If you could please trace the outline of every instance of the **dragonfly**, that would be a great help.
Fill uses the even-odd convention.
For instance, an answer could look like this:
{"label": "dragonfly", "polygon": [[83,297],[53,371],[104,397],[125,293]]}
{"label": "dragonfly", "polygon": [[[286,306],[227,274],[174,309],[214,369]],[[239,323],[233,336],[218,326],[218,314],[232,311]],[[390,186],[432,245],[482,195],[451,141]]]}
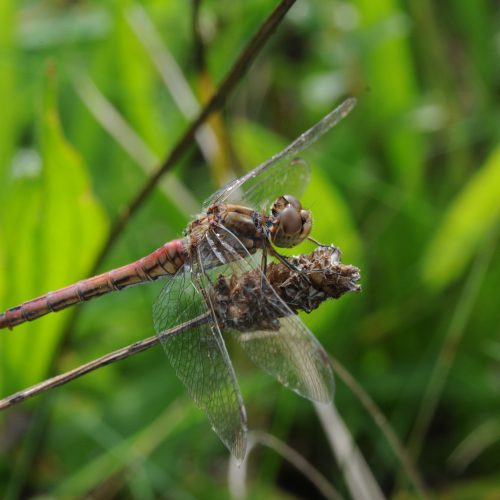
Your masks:
{"label": "dragonfly", "polygon": [[[303,208],[299,200],[310,178],[309,164],[297,156],[348,115],[356,104],[356,99],[351,96],[281,151],[246,174],[221,188],[204,202],[200,215],[190,222],[183,237],[166,243],[148,255],[134,262],[27,301],[0,314],[0,328],[12,328],[23,323],[114,291],[166,277],[167,281],[153,307],[153,323],[171,365],[195,402],[206,414],[213,429],[232,454],[239,460],[244,459],[246,448],[247,418],[240,390],[222,333],[232,335],[254,363],[276,378],[280,383],[309,400],[327,403],[333,398],[334,382],[329,357],[312,333],[275,291],[266,278],[267,258],[273,257],[292,270],[297,271],[292,262],[280,254],[277,248],[292,248],[307,239],[320,246],[311,235],[312,219],[310,211]],[[250,271],[259,273],[261,286],[244,289],[245,304],[260,317],[275,318],[267,323],[260,322],[244,327],[221,317],[221,308],[210,291],[222,275],[228,278],[247,275]],[[207,318],[181,334],[169,336],[163,334],[176,325],[188,322],[197,317]]]}

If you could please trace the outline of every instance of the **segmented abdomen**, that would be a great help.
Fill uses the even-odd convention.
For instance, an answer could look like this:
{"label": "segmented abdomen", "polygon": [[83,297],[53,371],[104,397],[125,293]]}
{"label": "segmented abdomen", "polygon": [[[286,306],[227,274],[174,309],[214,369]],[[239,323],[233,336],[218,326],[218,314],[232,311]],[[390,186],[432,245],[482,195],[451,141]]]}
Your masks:
{"label": "segmented abdomen", "polygon": [[185,262],[187,255],[187,242],[183,239],[177,239],[167,243],[150,254],[132,263],[84,280],[56,291],[51,292],[12,308],[0,315],[0,328],[11,328],[27,321],[31,321],[51,312],[59,311],[77,303],[89,300],[93,298],[137,284],[155,280],[162,276],[174,274]]}

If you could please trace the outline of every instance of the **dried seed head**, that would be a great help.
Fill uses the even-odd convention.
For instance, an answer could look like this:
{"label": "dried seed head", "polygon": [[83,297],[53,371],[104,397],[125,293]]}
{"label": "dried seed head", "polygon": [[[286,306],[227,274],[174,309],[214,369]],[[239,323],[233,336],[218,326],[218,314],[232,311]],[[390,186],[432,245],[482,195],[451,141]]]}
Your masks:
{"label": "dried seed head", "polygon": [[[220,275],[210,292],[218,319],[223,326],[242,331],[263,330],[274,330],[279,328],[279,318],[289,313],[277,298],[277,295],[295,314],[301,311],[309,312],[315,309],[324,301],[330,298],[339,298],[347,292],[359,292],[361,287],[357,282],[360,278],[359,268],[349,265],[345,265],[340,262],[340,250],[332,246],[317,248],[310,254],[293,257],[288,260],[297,271],[292,270],[281,262],[269,264],[267,268],[267,282],[263,282],[259,270],[250,271],[240,276],[225,277]],[[270,284],[274,292],[268,288]]]}

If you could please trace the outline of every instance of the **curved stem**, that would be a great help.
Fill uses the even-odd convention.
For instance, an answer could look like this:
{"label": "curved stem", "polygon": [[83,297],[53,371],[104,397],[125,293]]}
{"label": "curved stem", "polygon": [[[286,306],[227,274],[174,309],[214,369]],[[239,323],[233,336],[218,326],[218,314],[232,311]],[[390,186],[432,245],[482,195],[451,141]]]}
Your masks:
{"label": "curved stem", "polygon": [[189,321],[179,325],[162,333],[134,343],[123,348],[119,349],[62,374],[55,376],[0,400],[0,411],[4,410],[33,397],[54,388],[65,384],[88,373],[108,365],[144,351],[159,343],[162,339],[182,333],[191,328],[207,322],[210,317],[210,313],[205,313]]}

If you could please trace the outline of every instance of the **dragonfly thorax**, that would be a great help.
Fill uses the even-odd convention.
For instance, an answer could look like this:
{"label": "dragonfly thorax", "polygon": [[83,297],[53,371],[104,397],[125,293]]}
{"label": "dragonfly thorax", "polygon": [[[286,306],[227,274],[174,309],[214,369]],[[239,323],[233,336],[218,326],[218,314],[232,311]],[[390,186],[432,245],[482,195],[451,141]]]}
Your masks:
{"label": "dragonfly thorax", "polygon": [[273,244],[278,247],[287,248],[296,246],[309,236],[312,226],[312,218],[309,211],[303,209],[299,201],[291,195],[283,195],[276,200],[272,207],[272,222],[270,230],[270,238]]}

